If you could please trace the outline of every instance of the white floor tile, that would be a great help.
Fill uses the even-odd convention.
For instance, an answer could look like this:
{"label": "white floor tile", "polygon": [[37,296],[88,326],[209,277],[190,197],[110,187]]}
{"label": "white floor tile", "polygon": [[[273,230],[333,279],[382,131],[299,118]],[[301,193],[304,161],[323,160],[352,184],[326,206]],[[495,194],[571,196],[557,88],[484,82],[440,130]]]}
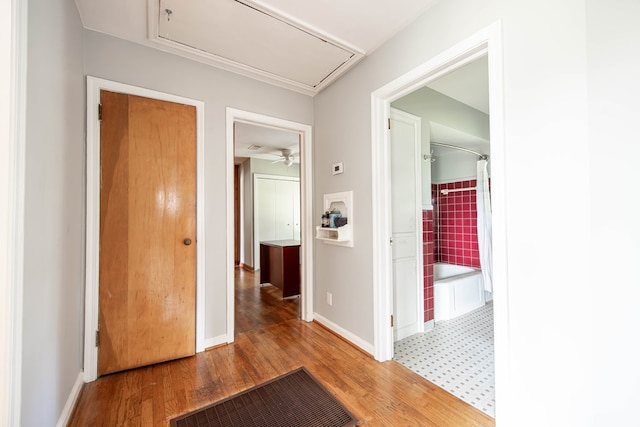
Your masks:
{"label": "white floor tile", "polygon": [[494,346],[493,341],[493,306],[490,301],[484,306],[465,315],[446,321],[437,322],[435,327],[430,331],[408,337],[395,343],[394,352],[394,359],[398,362],[480,410],[495,418]]}

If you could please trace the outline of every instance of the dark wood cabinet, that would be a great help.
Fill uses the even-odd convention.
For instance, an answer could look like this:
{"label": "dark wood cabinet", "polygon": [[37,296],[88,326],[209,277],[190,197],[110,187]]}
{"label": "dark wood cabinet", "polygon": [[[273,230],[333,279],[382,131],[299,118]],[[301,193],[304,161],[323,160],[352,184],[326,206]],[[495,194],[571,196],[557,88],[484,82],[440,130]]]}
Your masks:
{"label": "dark wood cabinet", "polygon": [[294,240],[280,240],[278,241],[268,241],[260,242],[260,284],[269,283],[281,289],[284,298],[295,296],[300,294],[300,241]]}

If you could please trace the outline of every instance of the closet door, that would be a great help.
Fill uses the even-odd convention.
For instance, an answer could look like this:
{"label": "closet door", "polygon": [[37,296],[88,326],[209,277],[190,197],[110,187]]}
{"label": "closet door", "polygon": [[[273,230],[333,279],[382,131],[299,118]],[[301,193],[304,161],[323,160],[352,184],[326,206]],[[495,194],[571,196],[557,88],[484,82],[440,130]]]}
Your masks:
{"label": "closet door", "polygon": [[300,185],[299,181],[294,181],[292,186],[293,208],[293,240],[300,240],[301,231],[300,226]]}
{"label": "closet door", "polygon": [[260,269],[260,261],[259,246],[261,241],[288,240],[300,240],[300,202],[299,181],[264,177],[255,178],[254,195],[254,268]]}
{"label": "closet door", "polygon": [[275,185],[275,240],[289,240],[293,239],[294,222],[293,199],[293,191],[294,187],[292,181],[276,180]]}
{"label": "closet door", "polygon": [[255,200],[256,206],[255,218],[256,224],[256,239],[258,242],[276,240],[276,213],[275,209],[276,187],[274,180],[266,179],[257,179],[254,191],[256,196]]}

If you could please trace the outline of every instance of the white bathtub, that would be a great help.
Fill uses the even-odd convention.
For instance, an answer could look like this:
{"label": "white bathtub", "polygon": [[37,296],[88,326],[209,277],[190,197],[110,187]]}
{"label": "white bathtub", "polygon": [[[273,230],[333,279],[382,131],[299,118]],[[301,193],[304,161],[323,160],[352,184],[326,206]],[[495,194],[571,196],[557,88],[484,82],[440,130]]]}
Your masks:
{"label": "white bathtub", "polygon": [[481,270],[469,267],[440,263],[434,264],[434,320],[437,321],[452,319],[482,306],[485,304],[485,296],[483,280]]}

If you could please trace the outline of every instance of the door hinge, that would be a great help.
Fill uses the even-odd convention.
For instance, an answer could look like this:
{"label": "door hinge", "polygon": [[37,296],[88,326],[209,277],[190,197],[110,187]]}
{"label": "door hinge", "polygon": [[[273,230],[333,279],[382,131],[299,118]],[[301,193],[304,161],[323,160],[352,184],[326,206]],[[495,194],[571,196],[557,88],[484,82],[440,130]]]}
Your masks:
{"label": "door hinge", "polygon": [[99,330],[96,330],[95,335],[95,346],[98,347],[99,347]]}
{"label": "door hinge", "polygon": [[391,315],[391,320],[390,318],[391,322],[391,327],[394,327],[394,317],[395,316]]}
{"label": "door hinge", "polygon": [[102,104],[99,104],[98,107],[98,118],[100,122],[102,119]]}
{"label": "door hinge", "polygon": [[391,120],[392,119],[388,118],[388,128],[390,131],[391,127]]}

